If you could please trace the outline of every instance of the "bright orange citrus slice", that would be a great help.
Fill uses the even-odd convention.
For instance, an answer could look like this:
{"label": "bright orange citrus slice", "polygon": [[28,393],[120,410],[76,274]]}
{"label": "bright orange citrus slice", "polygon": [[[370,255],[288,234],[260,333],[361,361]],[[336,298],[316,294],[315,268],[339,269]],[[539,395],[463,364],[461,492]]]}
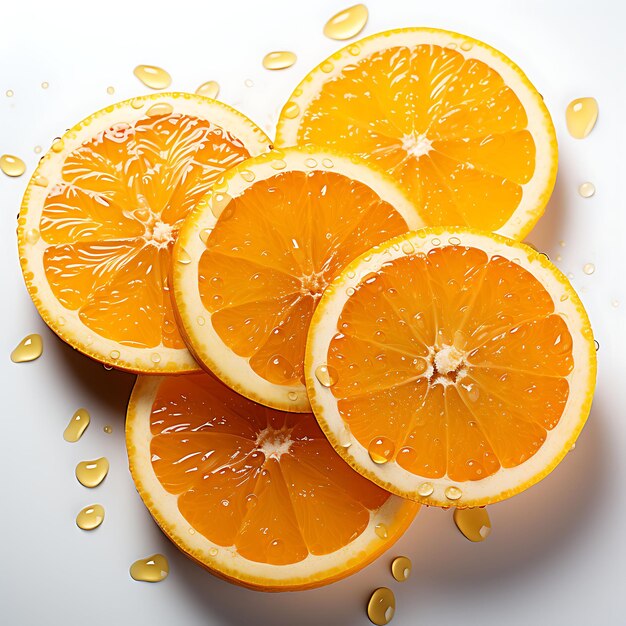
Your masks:
{"label": "bright orange citrus slice", "polygon": [[304,352],[309,320],[324,288],[345,264],[375,244],[421,224],[417,211],[393,180],[357,161],[336,155],[312,150],[291,149],[279,152],[273,151],[249,160],[230,170],[189,216],[181,230],[175,247],[173,272],[175,303],[184,337],[197,360],[236,391],[256,401],[281,410],[311,411],[304,384]]}
{"label": "bright orange citrus slice", "polygon": [[553,123],[540,95],[519,68],[503,54],[480,41],[451,32],[425,28],[407,28],[380,33],[351,44],[325,60],[300,83],[283,109],[278,126],[276,143],[278,147],[311,144],[358,154],[371,164],[394,175],[418,205],[427,225],[463,225],[522,239],[541,216],[555,184],[557,165],[557,146]]}
{"label": "bright orange citrus slice", "polygon": [[139,493],[160,527],[183,552],[218,576],[245,586],[268,591],[303,589],[323,585],[353,573],[372,561],[398,539],[416,515],[420,505],[394,496],[358,475],[334,452],[311,414],[294,414],[268,409],[240,396],[206,373],[175,377],[139,377],[132,394],[127,417],[126,433],[130,468]]}
{"label": "bright orange citrus slice", "polygon": [[199,369],[181,339],[173,315],[168,275],[173,244],[184,217],[227,168],[268,149],[269,141],[263,132],[239,112],[216,101],[192,95],[171,93],[141,97],[109,106],[81,122],[56,141],[39,164],[25,192],[18,223],[20,261],[28,290],[45,322],[66,342],[93,358],[117,368],[140,372],[179,372]]}
{"label": "bright orange citrus slice", "polygon": [[522,491],[548,474],[570,450],[588,417],[595,383],[596,355],[592,332],[583,306],[566,278],[543,256],[524,245],[502,237],[461,229],[426,229],[390,240],[349,264],[325,291],[311,323],[305,368],[309,396],[318,421],[338,452],[360,473],[396,494],[440,506],[480,506],[501,500]]}

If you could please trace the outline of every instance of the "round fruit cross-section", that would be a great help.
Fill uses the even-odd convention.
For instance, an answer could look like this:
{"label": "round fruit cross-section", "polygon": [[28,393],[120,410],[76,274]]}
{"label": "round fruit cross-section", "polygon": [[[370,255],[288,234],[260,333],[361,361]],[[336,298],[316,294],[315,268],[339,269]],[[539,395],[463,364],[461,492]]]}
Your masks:
{"label": "round fruit cross-section", "polygon": [[485,505],[514,495],[545,477],[569,451],[588,417],[595,383],[596,355],[592,332],[584,308],[568,281],[545,257],[526,246],[500,236],[459,229],[426,229],[390,240],[355,260],[327,288],[310,325],[305,368],[309,397],[319,423],[338,452],[360,473],[393,492],[432,505],[465,507]]}
{"label": "round fruit cross-section", "polygon": [[318,151],[292,148],[284,151],[271,151],[232,168],[187,218],[175,246],[173,270],[175,304],[185,339],[196,360],[240,394],[273,408],[298,412],[311,411],[304,383],[304,353],[309,321],[326,285],[350,261],[375,244],[422,224],[416,210],[393,180],[357,160]]}
{"label": "round fruit cross-section", "polygon": [[139,97],[110,106],[83,120],[56,141],[37,167],[25,193],[18,221],[20,263],[29,292],[46,324],[66,342],[98,361],[129,371],[171,373],[200,369],[186,348],[175,323],[169,285],[172,248],[179,229],[188,212],[227,168],[270,148],[266,135],[243,115],[220,102],[188,94],[170,93]]}
{"label": "round fruit cross-section", "polygon": [[277,130],[276,146],[311,145],[354,153],[395,177],[416,203],[427,225],[459,225],[491,231],[521,240],[540,218],[555,184],[558,157],[555,130],[543,99],[519,67],[497,50],[465,35],[430,28],[408,28],[379,33],[351,44],[329,57],[304,78],[283,108]]}
{"label": "round fruit cross-section", "polygon": [[294,414],[269,409],[240,396],[206,373],[175,377],[139,377],[132,394],[127,417],[126,434],[130,468],[139,493],[159,526],[183,552],[218,576],[239,584],[264,591],[294,590],[319,586],[349,575],[372,561],[398,539],[416,515],[420,505],[389,494],[355,472],[333,451],[312,414]]}

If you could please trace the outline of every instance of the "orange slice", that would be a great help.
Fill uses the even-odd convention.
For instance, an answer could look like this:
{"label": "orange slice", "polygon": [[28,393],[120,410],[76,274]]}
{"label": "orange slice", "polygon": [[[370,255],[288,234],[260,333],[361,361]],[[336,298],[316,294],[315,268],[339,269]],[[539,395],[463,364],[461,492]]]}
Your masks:
{"label": "orange slice", "polygon": [[460,34],[428,28],[409,28],[379,33],[352,44],[332,55],[305,77],[285,105],[278,124],[276,146],[312,145],[356,153],[373,165],[394,175],[415,201],[427,225],[461,225],[499,233],[521,240],[540,218],[554,186],[557,169],[557,145],[553,124],[542,98],[520,69],[502,53],[479,41]]}
{"label": "orange slice", "polygon": [[265,591],[292,590],[319,586],[347,576],[365,566],[393,544],[408,527],[420,506],[392,495],[358,475],[333,451],[312,415],[287,413],[268,409],[237,395],[209,374],[174,377],[139,377],[131,397],[126,424],[127,446],[131,472],[140,495],[160,527],[182,551],[216,575],[245,586]]}
{"label": "orange slice", "polygon": [[309,150],[291,149],[267,153],[231,169],[189,216],[178,236],[173,271],[175,304],[186,341],[198,361],[236,391],[256,401],[281,410],[311,411],[304,384],[303,363],[307,329],[314,309],[325,286],[345,264],[375,244],[421,224],[417,211],[393,180],[359,162],[338,155]]}
{"label": "orange slice", "polygon": [[168,275],[173,244],[184,217],[227,168],[268,149],[269,139],[252,122],[232,108],[212,100],[188,94],[169,93],[146,96],[112,105],[77,124],[52,146],[38,166],[25,193],[18,222],[20,262],[28,290],[43,319],[64,341],[95,359],[118,368],[139,372],[181,372],[199,369],[180,337],[173,316]]}
{"label": "orange slice", "polygon": [[507,498],[531,486],[551,472],[573,446],[589,414],[595,382],[596,356],[592,332],[584,308],[568,281],[547,259],[530,248],[499,236],[461,229],[426,229],[387,241],[350,264],[325,291],[311,323],[305,368],[309,397],[319,423],[337,451],[363,475],[396,494],[438,506],[481,506]]}

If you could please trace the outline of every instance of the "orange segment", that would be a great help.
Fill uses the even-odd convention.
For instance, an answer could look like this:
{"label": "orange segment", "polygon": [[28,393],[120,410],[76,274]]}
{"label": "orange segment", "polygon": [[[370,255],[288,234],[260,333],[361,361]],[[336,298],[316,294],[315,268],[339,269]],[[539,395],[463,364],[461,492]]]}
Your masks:
{"label": "orange segment", "polygon": [[[127,438],[131,470],[138,489],[156,520],[178,546],[210,570],[237,582],[258,588],[297,588],[321,585],[360,569],[400,536],[417,511],[416,505],[389,494],[355,472],[332,449],[312,415],[287,413],[267,409],[235,393],[211,376],[205,374],[166,378],[139,378],[130,403],[127,424]],[[383,523],[388,533],[384,540],[376,534],[375,525]]]}
{"label": "orange segment", "polygon": [[237,391],[264,404],[285,410],[307,411],[303,367],[306,337],[312,313],[325,287],[343,266],[362,252],[389,237],[406,231],[409,225],[420,221],[414,208],[392,181],[361,164],[333,154],[294,149],[249,160],[229,172],[214,193],[195,210],[183,227],[180,243],[176,246],[174,267],[175,299],[187,343],[199,361]]}
{"label": "orange segment", "polygon": [[99,112],[71,129],[42,160],[27,190],[20,215],[18,233],[22,266],[29,291],[46,322],[68,343],[105,363],[133,371],[192,371],[198,368],[183,341],[175,322],[169,282],[172,248],[183,219],[227,168],[267,149],[269,140],[250,121],[223,104],[186,94],[161,94],[125,101]]}
{"label": "orange segment", "polygon": [[465,225],[521,238],[532,228],[545,207],[555,181],[557,155],[555,131],[542,99],[519,68],[495,49],[466,36],[434,29],[410,28],[380,33],[349,45],[322,63],[301,82],[284,108],[277,129],[277,146],[310,145],[350,151],[395,177],[415,200],[426,223],[433,225]]}
{"label": "orange segment", "polygon": [[[595,379],[595,349],[586,314],[567,280],[546,259],[530,249],[500,237],[461,230],[424,230],[394,239],[351,263],[329,286],[314,317],[307,344],[306,383],[317,419],[339,452],[366,477],[405,497],[419,498],[422,482],[433,481],[433,496],[420,496],[431,504],[477,506],[502,499],[536,482],[555,466],[572,445],[587,416]],[[381,437],[391,452],[383,467],[371,454]],[[322,364],[334,371],[334,384],[325,387],[315,373]],[[461,488],[462,498],[448,497],[448,487]]]}

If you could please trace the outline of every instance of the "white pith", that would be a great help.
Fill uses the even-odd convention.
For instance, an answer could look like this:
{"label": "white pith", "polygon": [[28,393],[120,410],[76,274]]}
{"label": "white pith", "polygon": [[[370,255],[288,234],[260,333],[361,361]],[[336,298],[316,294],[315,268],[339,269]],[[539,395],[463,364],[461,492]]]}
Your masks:
{"label": "white pith", "polygon": [[[145,117],[147,109],[158,103],[170,104],[175,112],[206,119],[223,128],[242,141],[252,156],[268,150],[269,138],[247,118],[232,108],[210,99],[182,93],[162,93],[135,98],[131,101],[120,102],[94,114],[78,124],[62,137],[64,147],[62,152],[49,151],[43,158],[34,172],[24,197],[19,220],[19,240],[20,260],[28,289],[41,315],[50,328],[64,340],[89,356],[119,369],[155,373],[196,371],[200,368],[186,348],[170,348],[163,345],[147,348],[124,346],[93,331],[80,320],[79,311],[66,309],[56,298],[46,278],[43,259],[47,245],[41,237],[34,243],[28,241],[24,234],[33,229],[38,229],[44,202],[49,191],[61,178],[61,170],[67,155],[78,148],[81,144],[120,121],[132,123]],[[171,226],[155,218],[147,206],[128,208],[135,214],[145,211],[145,245],[163,248],[173,239]],[[50,183],[45,186],[35,184],[36,180],[46,180]]]}
{"label": "white pith", "polygon": [[[596,355],[586,313],[576,294],[563,275],[544,257],[528,247],[500,237],[495,237],[461,229],[427,229],[393,239],[367,253],[349,265],[327,289],[313,318],[308,338],[305,372],[311,402],[318,421],[339,453],[361,473],[380,485],[400,495],[438,506],[471,506],[501,500],[516,492],[522,485],[528,486],[541,479],[553,469],[575,442],[589,411],[596,370]],[[514,468],[501,468],[494,474],[479,481],[454,482],[447,478],[432,478],[413,474],[394,463],[379,465],[372,462],[365,447],[351,435],[339,412],[331,389],[323,386],[314,375],[315,368],[327,362],[328,345],[337,331],[337,321],[346,302],[363,277],[377,270],[381,263],[403,256],[402,243],[409,240],[416,254],[424,254],[436,247],[445,246],[450,239],[457,245],[477,247],[491,256],[499,255],[514,261],[533,274],[552,296],[556,312],[565,319],[572,334],[574,367],[567,379],[570,391],[562,417],[555,428],[548,432],[546,441],[532,457]],[[455,383],[441,378],[432,379],[429,384],[463,384],[462,353],[454,354],[457,348],[449,348],[440,360],[443,369],[454,366],[461,367]],[[416,490],[424,482],[432,483],[434,491],[430,497],[420,497]],[[445,490],[452,485],[462,490],[461,498],[453,501],[446,497]],[[429,379],[434,372],[428,368],[423,375]]]}
{"label": "white pith", "polygon": [[[283,110],[299,110],[298,116],[292,117],[281,114],[276,133],[276,147],[295,146],[298,142],[298,133],[304,113],[319,93],[324,83],[340,75],[346,66],[351,66],[368,56],[381,50],[398,46],[435,45],[443,47],[452,47],[466,58],[480,60],[495,70],[518,97],[527,114],[528,122],[527,129],[532,135],[536,145],[535,172],[530,181],[522,185],[522,198],[516,209],[505,224],[497,232],[502,235],[517,239],[523,239],[541,215],[552,191],[556,176],[557,148],[555,130],[550,116],[541,96],[519,67],[503,54],[484,43],[464,35],[444,30],[417,27],[388,31],[370,36],[350,44],[333,54],[311,71],[297,87],[284,105]],[[402,138],[402,147],[409,155],[417,157],[427,154],[431,145],[426,136],[408,135]],[[471,48],[465,51],[462,46]],[[333,69],[328,71],[329,63]]]}

